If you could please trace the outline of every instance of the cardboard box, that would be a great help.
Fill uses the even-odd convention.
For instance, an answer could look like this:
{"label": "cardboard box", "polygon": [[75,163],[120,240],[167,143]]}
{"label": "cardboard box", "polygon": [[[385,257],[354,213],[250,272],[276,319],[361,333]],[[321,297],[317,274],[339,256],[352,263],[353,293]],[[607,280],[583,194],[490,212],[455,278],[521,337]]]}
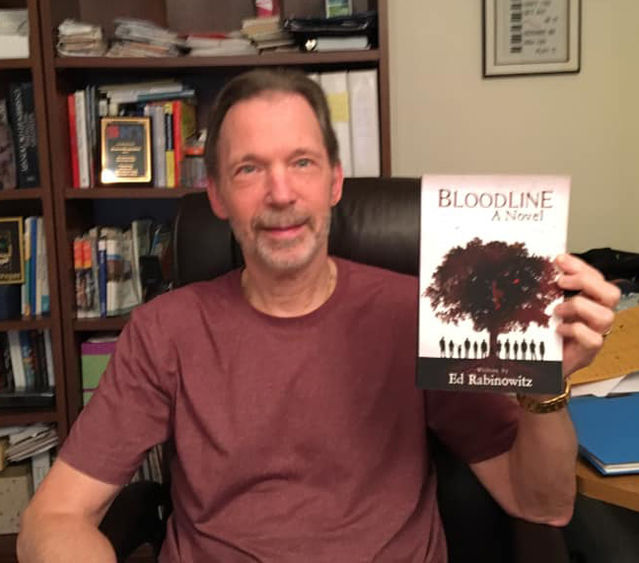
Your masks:
{"label": "cardboard box", "polygon": [[30,462],[19,464],[9,465],[4,471],[0,472],[0,534],[19,533],[20,518],[32,495],[32,486]]}

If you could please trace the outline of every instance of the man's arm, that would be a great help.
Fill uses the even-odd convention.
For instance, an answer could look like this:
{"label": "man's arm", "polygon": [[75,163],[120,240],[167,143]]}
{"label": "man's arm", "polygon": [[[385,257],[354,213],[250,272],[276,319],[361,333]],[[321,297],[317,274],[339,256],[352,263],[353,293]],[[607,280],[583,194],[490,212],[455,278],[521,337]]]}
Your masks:
{"label": "man's arm", "polygon": [[98,530],[98,526],[111,503],[121,487],[96,480],[75,469],[58,458],[44,479],[22,517],[21,528],[17,544],[18,559],[22,563],[32,563],[45,562],[50,563],[75,561],[92,562],[116,562],[115,552],[106,537]]}
{"label": "man's arm", "polygon": [[[577,448],[576,437],[569,415],[565,408],[554,413],[536,414],[522,410],[515,442],[509,451],[493,458],[470,465],[472,469],[484,485],[507,512],[517,517],[558,526],[566,525],[571,519],[576,490],[575,467]],[[557,306],[555,313],[563,320],[557,330],[564,338],[563,363],[564,377],[589,364],[593,359],[603,343],[603,334],[609,330],[614,319],[612,310],[619,300],[620,292],[614,285],[607,283],[599,272],[573,256],[563,255],[556,262],[563,272],[558,281],[560,288],[580,293]]]}

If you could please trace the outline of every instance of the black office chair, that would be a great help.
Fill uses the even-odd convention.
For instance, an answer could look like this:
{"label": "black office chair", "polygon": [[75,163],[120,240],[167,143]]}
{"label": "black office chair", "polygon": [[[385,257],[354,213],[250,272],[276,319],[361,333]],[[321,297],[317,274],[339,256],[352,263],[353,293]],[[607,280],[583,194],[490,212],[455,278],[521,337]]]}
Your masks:
{"label": "black office chair", "polygon": [[[447,540],[450,563],[482,562],[499,563],[567,562],[568,558],[561,530],[548,526],[528,523],[508,516],[493,500],[466,465],[454,458],[434,437],[430,437],[438,481],[438,500]],[[418,274],[419,254],[420,179],[378,178],[346,179],[342,201],[333,210],[329,247],[330,253],[348,259],[413,275]],[[242,256],[227,223],[213,217],[205,194],[197,193],[185,197],[181,200],[174,228],[174,278],[177,286],[218,276],[242,265]],[[112,541],[121,560],[140,543],[149,542],[158,550],[163,536],[163,523],[153,510],[139,511],[140,525],[120,519],[120,515],[129,516],[128,504],[135,502],[135,491],[126,498],[126,492],[119,496],[103,523],[102,530]],[[166,494],[159,488],[142,490],[152,509],[166,501]]]}

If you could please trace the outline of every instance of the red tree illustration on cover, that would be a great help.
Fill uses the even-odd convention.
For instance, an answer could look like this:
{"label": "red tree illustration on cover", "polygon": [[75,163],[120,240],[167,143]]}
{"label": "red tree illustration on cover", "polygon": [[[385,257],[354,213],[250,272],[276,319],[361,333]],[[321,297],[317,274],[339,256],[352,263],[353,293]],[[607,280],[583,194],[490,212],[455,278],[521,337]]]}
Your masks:
{"label": "red tree illustration on cover", "polygon": [[532,323],[546,327],[550,318],[544,311],[561,293],[554,280],[555,270],[550,260],[542,256],[530,255],[525,244],[518,242],[509,244],[501,241],[484,242],[478,238],[474,238],[464,247],[456,246],[447,253],[433,275],[433,281],[426,291],[436,315],[444,322],[456,324],[460,321],[470,318],[476,331],[486,330],[490,333],[489,358],[496,358],[497,336],[502,333],[517,330],[524,331]]}

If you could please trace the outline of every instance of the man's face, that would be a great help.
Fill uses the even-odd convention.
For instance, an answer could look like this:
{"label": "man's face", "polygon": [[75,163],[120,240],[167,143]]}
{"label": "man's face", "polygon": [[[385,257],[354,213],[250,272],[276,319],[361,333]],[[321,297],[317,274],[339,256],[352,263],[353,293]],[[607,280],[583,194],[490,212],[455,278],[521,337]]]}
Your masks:
{"label": "man's face", "polygon": [[229,110],[222,124],[218,146],[219,173],[217,183],[210,182],[209,193],[214,212],[221,218],[228,218],[235,235],[242,248],[247,266],[257,267],[272,273],[285,273],[299,270],[326,256],[331,207],[340,200],[343,176],[341,166],[331,166],[317,119],[311,107],[303,97],[297,94],[270,92],[255,98],[238,103]]}

